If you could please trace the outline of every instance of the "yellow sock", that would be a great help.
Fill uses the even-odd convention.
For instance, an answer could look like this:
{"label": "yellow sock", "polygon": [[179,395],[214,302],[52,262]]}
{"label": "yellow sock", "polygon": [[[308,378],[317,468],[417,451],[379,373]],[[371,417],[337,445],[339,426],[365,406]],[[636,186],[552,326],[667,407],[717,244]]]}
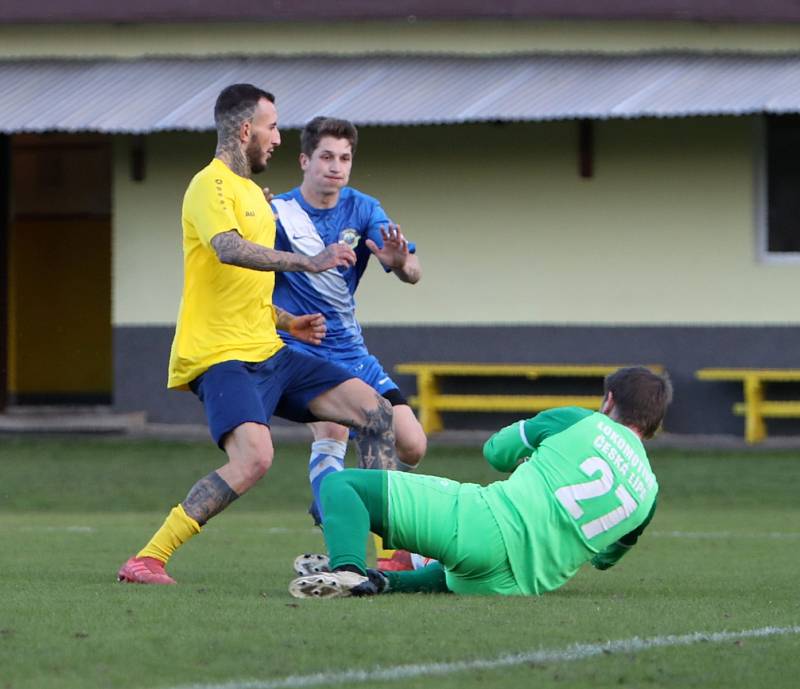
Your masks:
{"label": "yellow sock", "polygon": [[376,555],[376,559],[389,559],[394,555],[395,550],[385,548],[383,542],[382,538],[377,534],[373,534]]}
{"label": "yellow sock", "polygon": [[177,549],[192,537],[200,532],[201,528],[198,522],[186,514],[181,504],[178,504],[170,513],[162,525],[143,549],[138,553],[136,557],[149,557],[157,559],[166,564],[168,560]]}

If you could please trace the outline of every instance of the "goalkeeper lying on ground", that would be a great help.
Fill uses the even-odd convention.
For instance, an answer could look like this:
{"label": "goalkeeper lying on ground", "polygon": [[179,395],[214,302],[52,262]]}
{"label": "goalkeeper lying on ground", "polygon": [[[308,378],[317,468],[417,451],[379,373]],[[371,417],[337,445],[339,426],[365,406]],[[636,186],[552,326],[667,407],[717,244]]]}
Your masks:
{"label": "goalkeeper lying on ground", "polygon": [[[641,367],[620,369],[606,378],[603,403],[599,412],[572,407],[552,409],[502,429],[486,442],[483,455],[497,470],[514,473],[507,479],[483,486],[430,476],[371,470],[347,470],[330,475],[323,482],[321,496],[326,519],[324,533],[329,555],[300,555],[294,565],[299,577],[290,582],[289,593],[298,598],[353,596],[392,592],[452,592],[465,594],[537,595],[561,587],[587,560],[600,570],[614,565],[637,540],[654,513],[658,486],[641,440],[652,437],[661,424],[672,395],[670,380]],[[406,549],[439,560],[426,568],[408,572],[382,572],[366,568],[366,546],[369,530],[382,535],[390,547]]]}

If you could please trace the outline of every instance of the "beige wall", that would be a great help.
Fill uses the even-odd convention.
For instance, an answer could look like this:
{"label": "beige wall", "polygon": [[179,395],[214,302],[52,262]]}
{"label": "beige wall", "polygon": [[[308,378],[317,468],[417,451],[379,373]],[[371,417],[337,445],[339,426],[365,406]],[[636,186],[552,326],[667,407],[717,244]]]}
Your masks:
{"label": "beige wall", "polygon": [[[364,129],[352,184],[382,199],[386,208],[419,246],[425,273],[420,285],[410,288],[371,265],[357,296],[360,318],[364,324],[427,323],[631,323],[798,323],[795,294],[800,265],[768,265],[757,260],[754,200],[754,121],[749,118],[697,118],[684,120],[609,121],[596,123],[595,176],[582,180],[577,171],[577,124],[569,122],[530,124]],[[179,207],[184,185],[213,152],[213,136],[192,134],[148,136],[148,173],[145,183],[130,182],[125,141],[116,145],[114,319],[116,325],[174,322],[180,290]],[[296,132],[288,132],[269,173],[260,180],[278,191],[295,184]]]}
{"label": "beige wall", "polygon": [[[116,325],[175,323],[182,285],[181,238],[180,209],[185,188],[193,175],[212,159],[216,140],[214,134],[181,132],[145,136],[145,179],[140,182],[132,181],[130,152],[133,137],[115,137],[114,164],[113,318]],[[258,181],[281,190],[288,188],[296,182],[294,161],[297,155],[296,132],[286,134],[287,140],[269,174],[261,175]]]}
{"label": "beige wall", "polygon": [[570,22],[496,21],[413,21],[333,23],[215,24],[0,26],[0,58],[68,56],[72,57],[165,55],[270,54],[293,55],[314,53],[361,54],[368,52],[413,52],[485,54],[514,52],[575,51],[622,52],[656,50],[703,50],[773,52],[796,51],[800,48],[800,25],[757,25],[666,22],[606,22],[576,21]]}

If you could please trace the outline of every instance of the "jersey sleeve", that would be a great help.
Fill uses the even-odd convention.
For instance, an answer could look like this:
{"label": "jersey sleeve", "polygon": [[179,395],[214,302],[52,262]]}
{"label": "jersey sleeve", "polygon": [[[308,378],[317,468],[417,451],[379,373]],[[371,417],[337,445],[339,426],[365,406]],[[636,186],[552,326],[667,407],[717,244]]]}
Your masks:
{"label": "jersey sleeve", "polygon": [[491,436],[483,446],[483,454],[486,460],[496,469],[503,472],[511,472],[517,465],[519,460],[530,455],[534,449],[527,440],[524,431],[524,419],[503,428]]}
{"label": "jersey sleeve", "polygon": [[605,570],[613,566],[637,543],[638,539],[652,519],[656,510],[657,498],[650,511],[645,519],[638,527],[622,537],[617,541],[598,553],[592,558],[591,563],[596,569]]}
{"label": "jersey sleeve", "polygon": [[[369,222],[365,237],[375,242],[379,247],[383,247],[383,240],[380,230],[381,226],[388,229],[388,224],[392,222],[381,206],[379,202],[375,201],[372,214]],[[409,253],[416,254],[416,243],[408,241],[408,245]],[[391,269],[382,264],[385,273],[392,272]]]}
{"label": "jersey sleeve", "polygon": [[529,419],[519,421],[498,431],[487,440],[483,448],[484,457],[497,471],[511,472],[521,459],[530,456],[545,439],[564,430],[593,412],[572,406],[544,411]]}
{"label": "jersey sleeve", "polygon": [[374,200],[369,209],[369,213],[365,223],[366,226],[365,237],[375,242],[380,247],[384,246],[380,231],[381,225],[386,229],[391,221],[379,202]]}
{"label": "jersey sleeve", "polygon": [[199,240],[204,246],[209,246],[212,238],[219,233],[239,229],[235,213],[235,193],[229,180],[211,175],[203,175],[195,178],[187,191],[184,203],[184,216],[195,228]]}

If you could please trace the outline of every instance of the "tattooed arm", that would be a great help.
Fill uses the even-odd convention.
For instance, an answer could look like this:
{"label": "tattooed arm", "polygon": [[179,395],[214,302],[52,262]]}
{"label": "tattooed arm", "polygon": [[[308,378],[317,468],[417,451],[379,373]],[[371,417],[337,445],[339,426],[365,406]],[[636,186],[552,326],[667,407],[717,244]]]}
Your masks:
{"label": "tattooed arm", "polygon": [[224,264],[261,271],[290,272],[307,272],[318,273],[333,268],[351,266],[355,264],[355,253],[345,244],[334,244],[326,246],[324,250],[314,256],[306,256],[289,252],[279,251],[245,239],[234,229],[215,235],[210,241],[220,261]]}

